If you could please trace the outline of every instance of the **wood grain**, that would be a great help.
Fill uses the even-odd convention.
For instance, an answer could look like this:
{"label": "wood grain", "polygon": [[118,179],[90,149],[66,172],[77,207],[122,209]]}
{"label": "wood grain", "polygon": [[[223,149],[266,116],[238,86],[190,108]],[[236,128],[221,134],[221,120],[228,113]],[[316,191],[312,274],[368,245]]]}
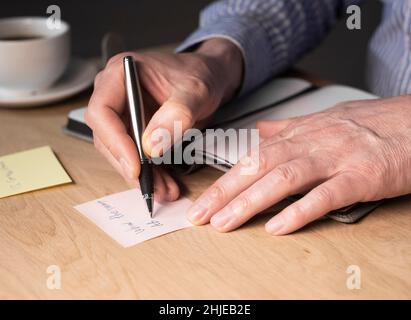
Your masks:
{"label": "wood grain", "polygon": [[[73,184],[37,191],[0,200],[0,298],[45,299],[165,299],[169,298],[184,299],[212,298],[219,299],[295,299],[411,298],[411,196],[390,201],[357,224],[347,225],[328,220],[317,222],[292,235],[277,237],[269,236],[264,230],[264,223],[270,218],[270,214],[261,215],[238,230],[227,234],[218,233],[209,226],[190,228],[161,237],[127,249],[122,248],[97,227],[73,209],[74,205],[127,189],[126,185],[90,144],[65,135],[61,132],[69,110],[86,105],[90,91],[66,102],[45,107],[22,110],[0,110],[0,155],[45,145],[50,145],[73,179]],[[181,179],[193,200],[221,174],[209,167]],[[52,291],[46,287],[47,269],[50,265],[60,266],[62,273],[62,289]],[[361,268],[362,281],[360,290],[349,290],[346,286],[348,265],[357,265]]]}

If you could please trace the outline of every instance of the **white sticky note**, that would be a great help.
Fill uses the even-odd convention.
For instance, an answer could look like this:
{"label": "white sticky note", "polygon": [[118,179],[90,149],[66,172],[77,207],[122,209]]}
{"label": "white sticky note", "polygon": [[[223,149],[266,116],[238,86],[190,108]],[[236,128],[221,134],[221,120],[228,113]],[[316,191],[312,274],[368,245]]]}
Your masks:
{"label": "white sticky note", "polygon": [[173,202],[161,203],[155,202],[154,207],[153,218],[150,217],[143,199],[140,190],[136,189],[126,191],[114,194],[82,204],[74,208],[92,221],[106,233],[124,247],[129,247],[147,240],[178,230],[192,226],[192,225],[187,219],[186,213],[192,202],[185,197]]}

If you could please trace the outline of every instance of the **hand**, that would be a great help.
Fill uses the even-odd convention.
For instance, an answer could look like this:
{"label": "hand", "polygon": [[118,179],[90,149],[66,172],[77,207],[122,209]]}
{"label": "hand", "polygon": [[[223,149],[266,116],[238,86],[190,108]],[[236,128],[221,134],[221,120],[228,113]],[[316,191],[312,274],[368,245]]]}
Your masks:
{"label": "hand", "polygon": [[260,145],[258,173],[250,176],[240,174],[242,163],[238,164],[213,184],[195,203],[189,212],[189,219],[197,225],[209,222],[220,231],[225,232],[235,229],[254,216],[288,196],[309,191],[304,197],[290,205],[266,223],[265,229],[273,235],[282,235],[290,233],[333,210],[358,202],[372,201],[411,193],[411,96],[403,96],[387,99],[345,102],[325,111],[305,116],[285,120],[260,122],[257,127],[263,140]]}
{"label": "hand", "polygon": [[[134,57],[138,65],[140,79],[144,92],[144,101],[150,120],[144,133],[143,140],[143,148],[149,156],[153,147],[151,139],[152,132],[158,128],[167,129],[173,138],[174,121],[181,121],[183,131],[190,128],[198,122],[205,119],[215,111],[222,101],[227,100],[232,96],[240,85],[242,74],[242,58],[240,50],[228,40],[220,39],[213,39],[203,43],[196,51],[191,53],[177,54],[152,53],[142,54],[131,52],[119,54],[111,59],[104,70],[97,75],[93,92],[86,115],[86,121],[93,131],[95,146],[107,159],[120,174],[132,185],[137,185],[137,179],[140,169],[138,154],[137,150],[128,132],[128,118],[126,110],[126,94],[124,84],[123,57],[129,55]],[[171,177],[157,167],[154,173],[155,192],[157,200],[175,200],[179,195],[178,187]]]}

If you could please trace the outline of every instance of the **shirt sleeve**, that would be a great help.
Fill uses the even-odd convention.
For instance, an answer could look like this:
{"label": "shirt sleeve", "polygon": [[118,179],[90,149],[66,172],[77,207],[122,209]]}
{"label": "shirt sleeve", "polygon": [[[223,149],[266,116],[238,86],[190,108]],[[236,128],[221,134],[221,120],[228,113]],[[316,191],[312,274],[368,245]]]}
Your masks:
{"label": "shirt sleeve", "polygon": [[177,48],[177,52],[189,51],[196,45],[205,40],[218,37],[228,39],[237,45],[243,54],[244,64],[244,78],[241,90],[241,94],[247,93],[269,79],[288,68],[305,53],[318,44],[325,36],[340,14],[344,12],[345,7],[352,4],[358,4],[362,0],[221,0],[213,3],[204,9],[200,15],[199,28],[195,31]]}
{"label": "shirt sleeve", "polygon": [[369,90],[379,96],[385,97],[411,94],[411,1],[407,0],[383,0],[384,5],[384,9],[381,22],[374,34],[370,42],[367,60],[367,68],[366,79]]}

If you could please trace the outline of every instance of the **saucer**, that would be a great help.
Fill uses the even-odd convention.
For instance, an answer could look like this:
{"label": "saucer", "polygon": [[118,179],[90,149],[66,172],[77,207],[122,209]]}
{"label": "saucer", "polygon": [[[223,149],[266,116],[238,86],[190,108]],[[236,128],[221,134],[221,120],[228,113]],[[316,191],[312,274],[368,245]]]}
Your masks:
{"label": "saucer", "polygon": [[86,60],[78,58],[73,58],[62,77],[50,88],[40,91],[34,91],[29,94],[12,96],[9,94],[5,95],[0,89],[0,107],[11,108],[20,108],[37,106],[59,101],[79,93],[92,85],[95,77],[98,72],[98,65],[95,60]]}

